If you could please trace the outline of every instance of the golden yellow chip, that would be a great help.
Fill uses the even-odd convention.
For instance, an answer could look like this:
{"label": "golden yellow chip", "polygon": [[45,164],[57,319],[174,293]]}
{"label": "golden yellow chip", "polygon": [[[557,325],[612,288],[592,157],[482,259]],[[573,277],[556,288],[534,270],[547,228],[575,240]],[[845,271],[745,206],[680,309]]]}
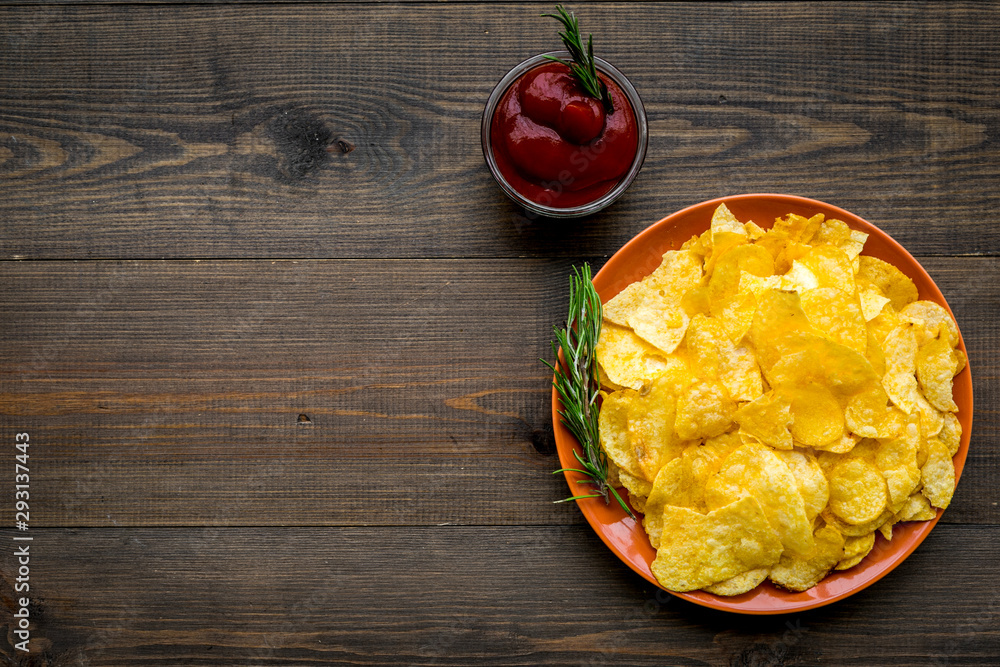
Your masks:
{"label": "golden yellow chip", "polygon": [[792,451],[778,451],[774,452],[787,466],[795,479],[798,491],[803,500],[803,505],[807,519],[812,522],[827,505],[829,500],[829,484],[815,456],[802,449]]}
{"label": "golden yellow chip", "polygon": [[638,336],[659,349],[662,354],[671,354],[682,341],[689,322],[688,316],[679,306],[680,298],[673,294],[661,294],[652,287],[640,294],[638,302],[628,316],[628,324]]}
{"label": "golden yellow chip", "polygon": [[821,229],[825,216],[821,214],[817,214],[809,218],[795,214],[789,214],[785,217],[776,219],[773,226],[775,233],[785,236],[792,241],[804,244],[809,244]]}
{"label": "golden yellow chip", "polygon": [[748,401],[759,397],[763,392],[761,375],[755,356],[749,347],[742,345],[736,346],[729,337],[722,322],[716,318],[699,315],[692,319],[687,333],[686,348],[691,367],[700,378],[720,381],[733,401]]}
{"label": "golden yellow chip", "polygon": [[666,505],[696,509],[703,506],[703,494],[701,488],[692,483],[690,465],[683,458],[676,458],[665,464],[660,470],[646,499],[643,521],[643,525],[651,544],[655,548],[659,548],[663,510]]}
{"label": "golden yellow chip", "polygon": [[955,487],[955,471],[952,458],[945,445],[935,439],[927,442],[928,448],[926,460],[921,468],[922,492],[934,507],[946,509],[950,503]]}
{"label": "golden yellow chip", "polygon": [[848,458],[835,467],[831,473],[829,481],[830,487],[830,508],[836,517],[849,524],[858,525],[869,523],[877,519],[888,509],[888,491],[885,480],[880,472],[874,465],[863,459],[855,458]]}
{"label": "golden yellow chip", "polygon": [[738,345],[742,343],[749,330],[756,307],[756,300],[754,294],[749,292],[739,292],[731,297],[716,304],[711,304],[710,308],[714,308],[716,312],[714,314],[720,321],[724,331],[732,343]]}
{"label": "golden yellow chip", "polygon": [[912,325],[906,324],[897,327],[889,333],[883,343],[883,347],[886,357],[886,371],[882,383],[891,401],[907,414],[919,414],[922,421],[921,429],[926,437],[936,435],[943,425],[943,418],[938,411],[934,409],[920,391],[916,375],[917,355],[918,349],[916,337]]}
{"label": "golden yellow chip", "polygon": [[857,275],[857,281],[859,285],[867,285],[877,288],[882,295],[890,299],[893,308],[898,311],[918,299],[918,291],[912,280],[896,267],[885,261],[874,257],[862,255],[859,259],[859,269]]}
{"label": "golden yellow chip", "polygon": [[784,292],[777,290],[766,290],[759,295],[757,309],[754,315],[749,332],[750,341],[756,351],[759,364],[766,377],[771,369],[785,354],[794,349],[797,342],[803,334],[813,334],[812,329],[800,305],[798,293],[792,292]]}
{"label": "golden yellow chip", "polygon": [[812,326],[832,341],[839,343],[863,355],[867,352],[868,331],[857,297],[834,287],[811,289],[800,294],[800,305]]}
{"label": "golden yellow chip", "polygon": [[722,434],[729,428],[736,410],[736,406],[721,383],[717,381],[698,381],[687,387],[677,400],[677,412],[675,424],[675,432],[680,439],[687,440],[706,438]]}
{"label": "golden yellow chip", "polygon": [[628,424],[628,416],[630,405],[637,395],[633,390],[626,389],[605,396],[602,403],[599,414],[599,433],[600,443],[610,460],[618,466],[625,472],[635,477],[642,477],[642,471],[639,465],[637,456],[629,435]]}
{"label": "golden yellow chip", "polygon": [[800,556],[794,556],[787,553],[782,555],[778,563],[770,571],[769,578],[775,584],[791,591],[804,591],[813,587],[841,560],[845,539],[837,529],[831,526],[824,526],[815,532],[813,549],[807,554]]}
{"label": "golden yellow chip", "polygon": [[799,493],[795,477],[784,462],[774,451],[763,445],[752,443],[737,448],[723,462],[717,473],[710,478],[705,489],[705,503],[710,510],[727,505],[742,496],[749,495],[756,499],[768,520],[777,532],[785,550],[792,554],[799,555],[807,554],[813,547],[811,520],[806,515],[804,500]]}
{"label": "golden yellow chip", "polygon": [[835,567],[836,570],[844,570],[855,566],[863,560],[873,548],[875,540],[875,536],[874,532],[870,532],[864,535],[855,537],[847,537],[844,542],[843,553],[841,559]]}
{"label": "golden yellow chip", "polygon": [[893,517],[892,512],[887,509],[874,520],[861,524],[857,525],[845,522],[840,519],[832,512],[828,506],[820,515],[824,522],[836,528],[846,537],[859,537],[873,532],[879,529],[885,522]]}
{"label": "golden yellow chip", "polygon": [[882,312],[886,304],[890,304],[890,299],[884,296],[875,288],[871,286],[859,289],[859,302],[863,317],[866,322],[870,322],[879,316]]}
{"label": "golden yellow chip", "polygon": [[669,291],[676,294],[678,301],[684,293],[699,283],[702,277],[701,259],[695,252],[687,250],[665,252],[660,265],[651,274],[640,281],[630,284],[617,295],[603,305],[603,315],[606,320],[622,326],[628,326],[628,316],[645,297],[646,293],[651,289]]}
{"label": "golden yellow chip", "polygon": [[953,398],[953,377],[964,365],[964,360],[960,362],[956,352],[945,338],[939,337],[930,340],[918,350],[916,357],[916,376],[924,395],[930,404],[940,411],[949,412],[958,412],[958,407]]}
{"label": "golden yellow chip", "polygon": [[899,313],[901,320],[920,325],[928,338],[942,338],[951,347],[957,346],[959,341],[959,334],[957,326],[948,311],[938,304],[930,301],[923,300],[911,303],[902,308]]}
{"label": "golden yellow chip", "polygon": [[[760,277],[772,276],[774,272],[774,265],[773,258],[767,250],[757,244],[733,246],[719,257],[709,279],[708,286],[708,294],[711,305],[722,303],[736,294],[740,284],[741,274],[746,273]],[[713,307],[713,314],[718,314]]]}
{"label": "golden yellow chip", "polygon": [[930,502],[924,494],[919,492],[910,496],[899,512],[897,512],[894,518],[898,521],[927,521],[935,518],[937,513],[931,506]]}
{"label": "golden yellow chip", "polygon": [[830,390],[820,385],[802,386],[782,386],[782,392],[791,405],[791,411],[793,420],[790,429],[793,439],[807,446],[824,449],[837,448],[845,435],[845,418],[839,402]]}
{"label": "golden yellow chip", "polygon": [[[644,479],[636,477],[620,469],[619,474],[619,479],[622,486],[628,490],[631,499],[637,499],[640,504],[644,505],[646,499],[650,493],[653,484]],[[639,512],[644,511],[639,507],[635,507]]]}
{"label": "golden yellow chip", "polygon": [[640,338],[629,329],[605,322],[595,352],[602,373],[612,384],[637,390],[652,380],[668,373],[677,374],[687,373],[687,364],[683,359],[675,355],[662,355],[659,350]]}
{"label": "golden yellow chip", "polygon": [[751,591],[766,579],[770,571],[768,567],[763,567],[746,571],[728,579],[705,587],[704,590],[710,593],[717,595],[729,597],[736,596]]}
{"label": "golden yellow chip", "polygon": [[937,437],[946,447],[950,456],[954,457],[960,448],[962,432],[962,426],[958,419],[954,414],[949,412],[943,415],[943,423],[942,428]]}
{"label": "golden yellow chip", "polygon": [[684,508],[666,506],[663,511],[661,539],[656,557],[651,566],[653,574],[664,588],[678,592],[696,590],[728,579],[752,569],[771,567],[778,561],[782,551],[782,544],[756,500],[747,495],[730,504],[705,514]]}
{"label": "golden yellow chip", "polygon": [[920,437],[917,425],[911,422],[905,427],[901,437],[880,442],[875,458],[875,463],[885,478],[889,495],[889,505],[892,512],[897,512],[917,488],[921,480],[921,473],[917,463],[917,452],[920,442]]}
{"label": "golden yellow chip", "polygon": [[671,377],[666,376],[654,380],[645,391],[641,391],[629,401],[627,411],[627,430],[644,480],[651,484],[662,466],[683,452],[683,443],[673,434],[676,415],[677,394]]}
{"label": "golden yellow chip", "polygon": [[739,433],[778,450],[791,450],[793,446],[793,439],[789,428],[792,421],[790,401],[780,393],[772,391],[751,402],[743,404],[733,417],[740,427]]}
{"label": "golden yellow chip", "polygon": [[807,253],[800,258],[792,261],[791,267],[782,283],[783,289],[792,289],[802,292],[811,289],[829,287],[836,288],[853,295],[856,290],[854,271],[851,260],[845,252],[838,247],[826,245],[812,246]]}

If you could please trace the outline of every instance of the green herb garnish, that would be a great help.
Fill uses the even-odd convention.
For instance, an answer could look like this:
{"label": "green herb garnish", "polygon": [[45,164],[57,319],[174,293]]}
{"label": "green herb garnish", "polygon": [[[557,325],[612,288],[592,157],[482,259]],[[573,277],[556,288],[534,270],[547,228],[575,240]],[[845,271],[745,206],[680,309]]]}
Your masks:
{"label": "green herb garnish", "polygon": [[565,329],[554,328],[556,340],[551,343],[555,364],[542,360],[554,374],[553,382],[561,401],[560,420],[582,446],[583,457],[575,448],[573,454],[583,468],[563,468],[556,470],[554,474],[570,471],[583,474],[587,477],[576,482],[594,486],[594,493],[573,496],[556,502],[563,502],[588,498],[603,498],[607,504],[612,495],[631,518],[636,518],[618,493],[608,482],[608,459],[599,442],[599,384],[595,351],[602,327],[602,304],[591,279],[591,272],[588,263],[581,269],[574,268],[570,278],[569,311]]}
{"label": "green herb garnish", "polygon": [[543,14],[542,17],[551,17],[560,21],[565,27],[565,31],[559,34],[566,48],[573,57],[573,63],[551,56],[545,56],[549,59],[563,64],[569,67],[587,94],[602,102],[605,112],[609,114],[613,112],[613,104],[606,84],[598,77],[593,54],[592,33],[588,38],[587,47],[585,51],[576,17],[572,12],[568,12],[563,6],[557,5],[556,9],[559,14]]}

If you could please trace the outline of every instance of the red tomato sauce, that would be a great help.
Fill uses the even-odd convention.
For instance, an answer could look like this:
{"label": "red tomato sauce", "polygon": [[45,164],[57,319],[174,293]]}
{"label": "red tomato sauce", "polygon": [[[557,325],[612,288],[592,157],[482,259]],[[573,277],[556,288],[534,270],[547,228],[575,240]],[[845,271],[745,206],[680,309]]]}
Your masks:
{"label": "red tomato sauce", "polygon": [[635,114],[624,92],[603,73],[597,74],[608,87],[614,110],[607,115],[600,101],[586,94],[567,66],[553,62],[534,68],[520,77],[502,96],[491,123],[491,141],[497,166],[506,181],[524,197],[538,204],[559,208],[571,208],[589,203],[608,193],[629,171],[638,149],[638,135]]}

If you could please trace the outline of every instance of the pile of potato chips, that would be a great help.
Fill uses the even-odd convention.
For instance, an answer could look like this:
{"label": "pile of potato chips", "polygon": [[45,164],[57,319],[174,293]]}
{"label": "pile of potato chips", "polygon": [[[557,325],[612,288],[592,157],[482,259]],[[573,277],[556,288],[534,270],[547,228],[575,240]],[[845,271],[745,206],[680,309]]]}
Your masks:
{"label": "pile of potato chips", "polygon": [[874,547],[876,530],[890,540],[895,522],[929,520],[949,504],[956,483],[952,458],[960,446],[961,429],[952,395],[952,378],[965,366],[957,327],[947,311],[936,303],[919,300],[915,284],[892,264],[860,254],[868,236],[838,220],[788,215],[767,231],[751,221],[741,224],[723,204],[715,212],[708,231],[664,255],[660,267],[607,302],[597,356],[603,391],[600,419],[600,441],[658,553],[651,570],[664,588],[677,592],[701,589],[720,595],[739,595],[767,580],[792,591],[809,590],[831,571],[855,567]]}

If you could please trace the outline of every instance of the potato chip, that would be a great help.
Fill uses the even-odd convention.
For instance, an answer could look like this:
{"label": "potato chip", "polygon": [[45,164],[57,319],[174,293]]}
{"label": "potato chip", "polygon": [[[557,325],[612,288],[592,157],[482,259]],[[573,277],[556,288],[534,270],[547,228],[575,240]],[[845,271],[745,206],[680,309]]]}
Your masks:
{"label": "potato chip", "polygon": [[921,468],[922,492],[934,507],[946,509],[950,503],[955,487],[955,471],[952,458],[945,446],[939,440],[929,440],[928,445],[928,451],[926,460]]}
{"label": "potato chip", "polygon": [[846,538],[833,526],[824,526],[815,532],[814,547],[807,555],[793,556],[787,553],[782,555],[778,563],[770,571],[769,578],[774,584],[792,591],[804,591],[814,587],[841,559]]}
{"label": "potato chip", "polygon": [[629,329],[605,322],[595,352],[602,373],[612,384],[637,390],[654,379],[665,374],[687,374],[687,364],[682,358],[675,355],[662,355],[659,350],[637,336]]}
{"label": "potato chip", "polygon": [[855,525],[864,524],[875,520],[887,510],[888,500],[888,490],[885,480],[877,468],[866,460],[855,458],[848,458],[835,467],[831,473],[829,481],[830,487],[830,508],[836,517],[849,524]]}
{"label": "potato chip", "polygon": [[936,437],[944,444],[948,451],[950,456],[954,457],[960,448],[962,432],[962,426],[955,414],[949,412],[943,415],[943,422],[942,429]]}
{"label": "potato chip", "polygon": [[886,371],[882,383],[891,401],[907,414],[919,414],[921,421],[921,429],[925,437],[936,435],[943,425],[943,418],[920,392],[918,382],[915,376],[918,350],[915,333],[911,324],[904,324],[895,328],[886,338],[883,345],[886,356]]}
{"label": "potato chip", "polygon": [[876,375],[880,378],[884,376],[886,369],[886,359],[880,343],[871,329],[866,329],[867,343],[864,357],[869,363]]}
{"label": "potato chip", "polygon": [[937,512],[931,506],[930,502],[923,493],[918,492],[911,495],[903,506],[896,514],[894,518],[898,521],[925,521],[933,519],[937,516]]}
{"label": "potato chip", "polygon": [[664,354],[671,354],[682,341],[690,319],[679,306],[680,298],[675,299],[675,295],[661,292],[651,288],[640,294],[639,300],[628,316],[628,324],[637,335],[657,348]]}
{"label": "potato chip", "polygon": [[889,505],[892,512],[897,512],[917,488],[921,480],[921,473],[917,463],[917,451],[921,440],[917,424],[912,422],[905,427],[902,437],[883,441],[879,445],[875,458],[875,463],[885,478],[889,495]]}
{"label": "potato chip", "polygon": [[862,524],[853,524],[840,520],[828,507],[821,512],[820,517],[829,525],[833,526],[846,537],[858,537],[872,533],[880,528],[885,522],[893,517],[893,513],[887,509],[873,520]]}
{"label": "potato chip", "polygon": [[890,304],[890,299],[884,296],[874,287],[869,286],[858,290],[859,303],[865,322],[870,322],[880,315],[886,304]]}
{"label": "potato chip", "polygon": [[888,334],[903,323],[898,314],[891,304],[887,304],[883,308],[875,317],[867,322],[868,329],[878,343],[883,343]]}
{"label": "potato chip", "polygon": [[630,405],[638,394],[632,390],[626,389],[605,396],[601,405],[599,416],[599,436],[601,445],[609,458],[625,472],[635,477],[642,477],[642,473],[635,450],[632,444],[628,428],[628,416]]}
{"label": "potato chip", "polygon": [[740,273],[740,280],[737,295],[752,295],[756,301],[764,292],[772,290],[780,290],[782,276],[775,275],[764,277],[760,277],[747,272]]}
{"label": "potato chip", "polygon": [[781,392],[791,405],[792,423],[790,429],[793,439],[807,446],[821,448],[827,448],[840,443],[845,433],[845,417],[839,402],[830,390],[820,385],[782,385]]}
{"label": "potato chip", "polygon": [[670,461],[661,468],[646,500],[646,509],[644,510],[643,525],[653,548],[659,548],[663,509],[668,505],[696,510],[704,506],[702,487],[697,486],[693,480],[689,461],[682,458],[678,458]]}
{"label": "potato chip", "polygon": [[[640,500],[640,504],[644,504],[646,499],[650,493],[652,488],[652,484],[646,480],[632,475],[622,470],[619,473],[620,484],[629,492],[631,498]],[[635,508],[640,511],[644,511],[638,507]]]}
{"label": "potato chip", "polygon": [[799,494],[802,498],[805,512],[807,518],[811,523],[826,506],[829,500],[829,484],[815,456],[803,450],[773,452],[787,465],[795,480]]}
{"label": "potato chip", "polygon": [[[746,273],[760,277],[767,277],[774,274],[774,264],[772,256],[762,246],[750,244],[733,247],[720,256],[708,281],[708,293],[709,299],[712,304],[722,303],[736,294],[739,288],[741,274]],[[713,314],[718,314],[713,308]]]}
{"label": "potato chip", "polygon": [[873,548],[875,540],[875,536],[874,532],[870,532],[865,535],[845,538],[841,559],[834,568],[838,570],[850,569],[862,561]]}
{"label": "potato chip", "polygon": [[739,292],[733,296],[709,307],[715,307],[715,315],[719,320],[726,334],[731,342],[736,345],[742,343],[749,330],[757,306],[754,294],[747,292]]}
{"label": "potato chip", "polygon": [[687,440],[710,437],[724,433],[729,427],[737,407],[719,381],[698,381],[687,387],[677,400],[677,414],[675,424],[675,432],[680,439]]}
{"label": "potato chip", "polygon": [[768,520],[777,532],[785,550],[792,554],[801,555],[808,553],[813,547],[811,520],[807,517],[803,498],[799,493],[795,477],[781,458],[764,445],[752,443],[738,448],[727,457],[716,474],[710,478],[705,489],[705,505],[711,510],[728,504],[745,495],[755,497]]}
{"label": "potato chip", "polygon": [[695,252],[687,250],[665,252],[660,264],[652,273],[641,280],[627,286],[617,295],[603,305],[603,315],[605,319],[621,326],[628,326],[627,317],[645,297],[645,293],[652,290],[675,293],[678,300],[688,290],[700,283],[702,276],[701,258]]}
{"label": "potato chip", "polygon": [[704,587],[705,591],[717,595],[729,597],[736,596],[751,591],[766,579],[770,571],[768,567],[763,567],[746,571],[742,573],[723,581]]}
{"label": "potato chip", "polygon": [[800,306],[798,293],[769,290],[762,293],[758,299],[758,306],[753,318],[749,333],[751,343],[756,351],[758,362],[766,377],[769,370],[788,352],[793,349],[802,334],[812,334],[812,328]]}
{"label": "potato chip", "polygon": [[862,255],[859,259],[859,269],[857,275],[857,284],[876,287],[882,295],[890,299],[891,305],[897,312],[918,299],[918,291],[912,280],[891,264],[875,257]]}
{"label": "potato chip", "polygon": [[856,290],[854,271],[851,260],[844,251],[837,247],[826,245],[820,245],[811,247],[808,252],[800,258],[792,261],[791,267],[782,283],[782,288],[802,292],[811,289],[827,287],[836,288],[853,295]]}
{"label": "potato chip", "polygon": [[904,415],[898,410],[894,412],[887,407],[888,397],[880,382],[873,382],[849,396],[845,410],[845,423],[850,431],[862,437],[883,438],[895,437],[899,432]]}
{"label": "potato chip", "polygon": [[670,460],[680,455],[683,450],[683,443],[673,434],[677,407],[677,390],[672,378],[668,376],[659,378],[651,383],[647,391],[642,391],[629,402],[627,413],[627,429],[643,479],[651,484],[662,466]]}
{"label": "potato chip", "polygon": [[949,342],[942,336],[930,340],[917,351],[916,360],[916,376],[922,391],[928,402],[937,409],[944,412],[958,412],[958,407],[953,398],[953,377],[965,363],[960,362]]}
{"label": "potato chip", "polygon": [[762,394],[762,381],[754,353],[746,346],[733,344],[719,319],[699,315],[692,320],[687,335],[687,352],[692,368],[701,378],[721,381],[730,398],[736,401],[753,400]]}
{"label": "potato chip", "polygon": [[729,455],[744,444],[734,432],[729,432],[724,434],[706,439],[701,444],[687,447],[684,452],[683,457],[688,459],[691,473],[695,482],[701,489],[705,488],[710,478],[718,471]]}
{"label": "potato chip", "polygon": [[867,352],[868,332],[857,297],[835,288],[828,287],[813,289],[800,293],[800,306],[813,327],[829,339],[856,351],[863,356]]}
{"label": "potato chip", "polygon": [[763,237],[766,231],[758,225],[752,221],[749,221],[744,224],[744,228],[750,241],[755,241]]}
{"label": "potato chip", "polygon": [[684,293],[681,299],[679,306],[689,318],[693,318],[697,315],[709,315],[711,312],[711,305],[708,296],[708,285],[696,285]]}
{"label": "potato chip", "polygon": [[739,407],[734,417],[740,428],[739,432],[741,436],[747,436],[774,449],[789,450],[793,449],[793,439],[789,428],[792,421],[790,401],[780,393],[773,391]]}
{"label": "potato chip", "polygon": [[959,334],[957,326],[951,316],[945,308],[938,304],[930,301],[923,300],[910,303],[900,310],[899,315],[901,320],[915,324],[921,325],[928,339],[941,338],[951,347],[956,347],[959,342]]}
{"label": "potato chip", "polygon": [[882,523],[877,530],[883,536],[886,541],[891,541],[893,534],[893,528],[896,521],[895,521],[894,517],[889,517],[886,521]]}
{"label": "potato chip", "polygon": [[661,540],[656,557],[650,567],[654,575],[667,590],[682,592],[694,590],[729,579],[748,570],[769,567],[778,561],[782,550],[782,544],[756,500],[747,495],[733,502],[704,515],[689,509],[667,506],[663,512]]}
{"label": "potato chip", "polygon": [[744,227],[735,217],[723,203],[716,210],[713,215],[709,232],[711,252],[705,259],[705,268],[707,273],[711,272],[720,258],[731,248],[747,243],[748,235]]}
{"label": "potato chip", "polygon": [[776,218],[772,229],[777,233],[783,235],[792,241],[804,244],[809,244],[820,230],[825,218],[824,214],[817,214],[809,218],[795,214],[789,214],[783,218]]}

